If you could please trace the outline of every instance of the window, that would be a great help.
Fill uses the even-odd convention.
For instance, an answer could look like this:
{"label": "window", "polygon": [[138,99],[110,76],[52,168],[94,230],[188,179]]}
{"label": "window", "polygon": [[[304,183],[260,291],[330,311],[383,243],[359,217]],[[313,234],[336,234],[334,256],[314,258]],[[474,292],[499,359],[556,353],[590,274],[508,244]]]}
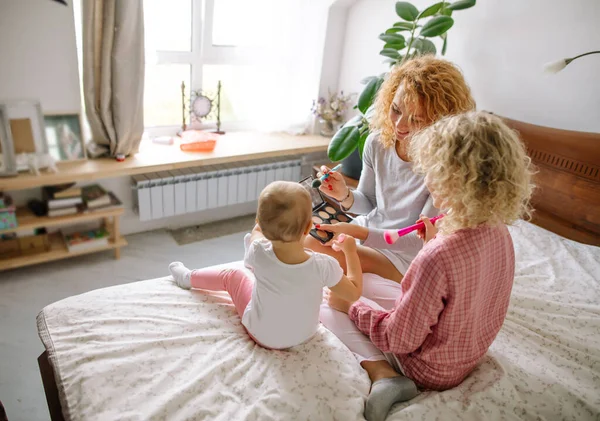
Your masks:
{"label": "window", "polygon": [[[211,99],[216,95],[218,81],[222,81],[221,102],[221,122],[225,130],[250,129],[285,129],[296,123],[305,123],[310,113],[312,99],[318,96],[324,41],[330,0],[142,0],[144,9],[145,51],[146,58],[144,100],[144,122],[149,134],[175,133],[181,126],[184,117],[183,106],[189,107],[190,91],[203,90]],[[80,0],[74,0],[77,29],[81,35]],[[186,101],[182,102],[182,81],[185,87]],[[81,37],[78,35],[78,49],[81,54]],[[190,124],[189,112],[185,112],[185,121]],[[214,122],[206,121],[207,127],[214,126]]]}

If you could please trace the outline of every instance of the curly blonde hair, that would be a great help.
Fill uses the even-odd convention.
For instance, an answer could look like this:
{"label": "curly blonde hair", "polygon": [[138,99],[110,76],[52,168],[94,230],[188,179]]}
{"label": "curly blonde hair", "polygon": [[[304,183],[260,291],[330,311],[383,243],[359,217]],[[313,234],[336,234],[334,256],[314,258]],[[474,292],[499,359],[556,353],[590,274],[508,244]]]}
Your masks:
{"label": "curly blonde hair", "polygon": [[445,234],[464,228],[472,228],[484,223],[502,223],[509,224],[521,217],[530,218],[531,212],[529,202],[534,186],[531,181],[533,173],[531,162],[517,133],[509,128],[500,118],[485,112],[471,112],[455,116],[446,117],[415,135],[412,140],[409,151],[415,171],[425,174],[428,188],[437,197],[444,202],[443,207],[448,209],[448,215],[438,223],[441,230]]}
{"label": "curly blonde hair", "polygon": [[386,79],[381,86],[374,104],[374,117],[370,123],[372,131],[380,131],[379,141],[386,147],[392,147],[395,143],[394,127],[389,117],[389,112],[393,99],[400,84],[404,83],[404,104],[415,109],[419,106],[423,108],[428,125],[445,116],[471,111],[475,109],[475,102],[461,72],[455,65],[448,61],[436,58],[431,55],[425,55],[407,61],[392,68]]}

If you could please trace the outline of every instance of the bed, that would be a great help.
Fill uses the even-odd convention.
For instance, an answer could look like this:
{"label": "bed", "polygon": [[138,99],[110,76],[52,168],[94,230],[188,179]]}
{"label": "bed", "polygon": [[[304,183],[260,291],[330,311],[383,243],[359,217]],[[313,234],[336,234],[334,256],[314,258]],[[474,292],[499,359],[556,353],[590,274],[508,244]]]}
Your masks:
{"label": "bed", "polygon": [[[51,304],[40,312],[37,319],[39,335],[46,349],[38,360],[52,420],[283,420],[363,420],[362,413],[370,382],[348,349],[322,325],[313,340],[288,352],[268,351],[256,346],[246,335],[226,294],[179,290],[167,277],[92,291]],[[424,392],[409,402],[394,406],[388,421],[428,419],[559,419],[596,420],[600,418],[600,247],[600,177],[596,163],[600,162],[600,135],[562,131],[506,120],[521,134],[538,169],[534,224],[521,221],[510,228],[517,256],[515,281],[508,314],[502,329],[478,368],[458,387],[444,392]]]}

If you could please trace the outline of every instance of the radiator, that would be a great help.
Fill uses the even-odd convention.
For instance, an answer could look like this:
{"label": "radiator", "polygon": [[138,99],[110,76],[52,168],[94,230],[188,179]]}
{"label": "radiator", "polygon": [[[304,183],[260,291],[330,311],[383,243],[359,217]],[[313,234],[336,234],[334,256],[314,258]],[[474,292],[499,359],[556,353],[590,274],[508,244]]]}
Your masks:
{"label": "radiator", "polygon": [[274,181],[300,181],[302,160],[298,159],[282,161],[274,158],[257,161],[248,161],[242,166],[238,164],[226,164],[183,169],[136,175],[132,177],[133,200],[135,208],[141,221],[145,221],[157,219],[255,201],[265,186]]}

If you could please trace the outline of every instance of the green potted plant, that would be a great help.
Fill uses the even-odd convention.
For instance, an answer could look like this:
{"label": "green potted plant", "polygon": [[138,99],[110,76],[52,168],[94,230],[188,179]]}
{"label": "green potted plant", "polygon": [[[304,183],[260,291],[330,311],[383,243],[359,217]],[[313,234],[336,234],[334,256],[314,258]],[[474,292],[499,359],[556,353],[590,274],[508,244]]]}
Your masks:
{"label": "green potted plant", "polygon": [[[384,62],[389,63],[390,67],[421,54],[437,54],[437,48],[433,40],[438,39],[441,44],[441,54],[445,55],[448,42],[448,37],[447,33],[454,23],[452,16],[453,12],[473,7],[477,0],[460,0],[452,2],[446,1],[437,2],[421,11],[409,2],[396,2],[395,7],[396,14],[402,19],[378,36],[385,43],[379,54],[386,58]],[[370,133],[369,124],[375,98],[384,80],[385,74],[365,78],[361,81],[365,86],[358,98],[357,104],[354,108],[358,110],[359,114],[344,124],[333,137],[328,148],[328,157],[333,162],[344,161],[343,171],[347,176],[358,179],[362,168],[362,153],[366,139]]]}

